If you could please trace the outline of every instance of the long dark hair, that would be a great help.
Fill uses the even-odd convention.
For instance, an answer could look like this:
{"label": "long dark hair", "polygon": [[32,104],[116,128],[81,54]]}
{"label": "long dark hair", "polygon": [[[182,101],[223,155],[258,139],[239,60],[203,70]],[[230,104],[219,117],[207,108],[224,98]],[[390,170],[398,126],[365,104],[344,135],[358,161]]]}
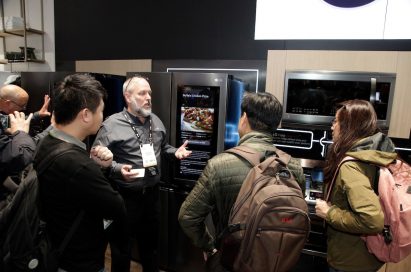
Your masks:
{"label": "long dark hair", "polygon": [[341,103],[336,115],[336,120],[339,126],[339,132],[332,145],[331,145],[327,154],[326,165],[324,169],[325,175],[325,181],[330,182],[338,165],[357,141],[363,138],[373,135],[379,131],[377,124],[377,115],[371,103],[364,100],[355,100],[349,100]]}

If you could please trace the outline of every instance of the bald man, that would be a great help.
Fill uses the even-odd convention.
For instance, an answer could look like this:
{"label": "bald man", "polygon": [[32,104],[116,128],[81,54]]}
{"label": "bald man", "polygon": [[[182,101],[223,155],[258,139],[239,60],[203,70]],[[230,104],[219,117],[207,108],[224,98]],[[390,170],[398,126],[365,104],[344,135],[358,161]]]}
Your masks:
{"label": "bald man", "polygon": [[[6,85],[0,89],[0,111],[3,113],[8,114],[9,120],[9,128],[0,126],[0,210],[2,205],[6,205],[4,201],[10,192],[15,190],[15,187],[11,188],[8,184],[6,177],[17,174],[27,166],[32,161],[35,149],[35,143],[28,133],[30,124],[33,114],[30,114],[27,118],[23,111],[25,109],[28,99],[28,94],[21,88],[15,85]],[[5,118],[6,114],[1,117]]]}
{"label": "bald man", "polygon": [[[27,92],[22,88],[16,85],[8,84],[1,87],[0,92],[0,111],[6,114],[10,114],[16,111],[21,112],[25,110],[28,102],[29,96]],[[49,116],[52,114],[48,111],[48,107],[50,100],[49,96],[45,94],[44,99],[44,103],[42,107],[39,111],[35,112],[33,118],[36,119]]]}
{"label": "bald man", "polygon": [[[0,210],[2,205],[2,200],[4,200],[11,191],[15,191],[17,187],[10,178],[5,177],[17,174],[27,166],[32,161],[36,145],[28,133],[33,114],[29,114],[27,118],[24,112],[29,98],[28,92],[16,85],[9,84],[0,88],[0,111],[5,119],[8,114],[9,120],[9,128],[0,125]],[[44,99],[44,103],[41,109],[34,114],[37,118],[51,115],[48,109],[50,99],[47,94]]]}
{"label": "bald man", "polygon": [[29,97],[28,93],[23,89],[20,87],[16,85],[4,85],[0,90],[0,110],[7,114],[13,113],[15,111],[19,111],[17,112],[23,111],[25,110]]}

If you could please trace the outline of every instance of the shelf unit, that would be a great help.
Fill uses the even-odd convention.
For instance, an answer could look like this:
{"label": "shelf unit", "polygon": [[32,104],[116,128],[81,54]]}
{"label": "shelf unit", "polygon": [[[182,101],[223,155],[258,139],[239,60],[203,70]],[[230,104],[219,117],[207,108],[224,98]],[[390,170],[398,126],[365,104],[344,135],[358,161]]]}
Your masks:
{"label": "shelf unit", "polygon": [[[0,30],[0,36],[3,40],[3,53],[4,59],[0,59],[0,64],[21,63],[28,62],[43,63],[45,62],[44,41],[44,31],[43,8],[43,0],[39,0],[40,8],[40,29],[38,29],[27,27],[26,0],[12,1],[18,3],[19,2],[20,15],[23,20],[23,28],[7,29],[5,23],[5,11],[4,0],[0,0],[0,12],[2,27]],[[6,59],[7,46],[7,42],[6,40],[10,37],[22,37],[23,41],[24,41],[22,46],[24,49],[24,58],[17,60],[10,60]],[[40,51],[41,58],[38,59],[36,55],[34,59],[29,57],[27,53],[28,43],[28,37],[31,35],[39,35],[41,40]]]}

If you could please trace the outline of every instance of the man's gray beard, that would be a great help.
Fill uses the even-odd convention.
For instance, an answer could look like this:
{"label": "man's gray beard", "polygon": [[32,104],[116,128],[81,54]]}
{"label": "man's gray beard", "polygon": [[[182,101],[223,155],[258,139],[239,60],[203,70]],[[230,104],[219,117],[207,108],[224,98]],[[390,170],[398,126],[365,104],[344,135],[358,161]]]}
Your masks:
{"label": "man's gray beard", "polygon": [[151,106],[149,110],[142,108],[144,107],[139,107],[136,102],[133,101],[130,106],[131,106],[131,110],[134,112],[132,113],[137,115],[145,118],[149,116],[151,116],[150,115],[152,111]]}
{"label": "man's gray beard", "polygon": [[142,117],[146,117],[150,116],[151,112],[152,112],[151,108],[148,110],[144,109],[140,107],[140,108],[137,109],[137,112],[138,114],[144,116]]}

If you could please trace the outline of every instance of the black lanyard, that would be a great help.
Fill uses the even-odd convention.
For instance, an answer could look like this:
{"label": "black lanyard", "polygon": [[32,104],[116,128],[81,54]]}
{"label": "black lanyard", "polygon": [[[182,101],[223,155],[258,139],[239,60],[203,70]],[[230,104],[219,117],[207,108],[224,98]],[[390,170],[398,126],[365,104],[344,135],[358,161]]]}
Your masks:
{"label": "black lanyard", "polygon": [[[135,134],[138,140],[140,146],[142,146],[143,143],[142,142],[140,135],[137,130],[136,126],[137,126],[130,118],[127,114],[127,113],[123,112],[124,116],[129,123]],[[152,137],[152,121],[150,116],[149,119],[149,142],[151,146],[153,144]]]}

